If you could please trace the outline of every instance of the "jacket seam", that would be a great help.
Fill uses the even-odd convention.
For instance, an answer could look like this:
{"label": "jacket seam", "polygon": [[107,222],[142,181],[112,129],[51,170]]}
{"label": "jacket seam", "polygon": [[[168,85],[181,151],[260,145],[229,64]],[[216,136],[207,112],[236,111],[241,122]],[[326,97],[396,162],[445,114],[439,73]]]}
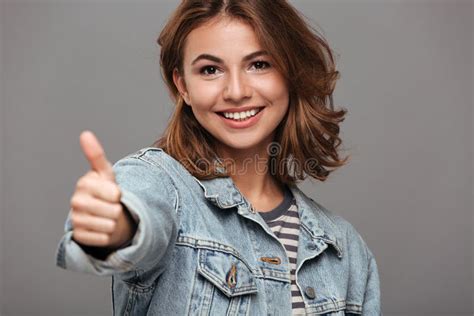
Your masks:
{"label": "jacket seam", "polygon": [[[177,227],[179,227],[180,218],[179,216],[179,208],[181,204],[179,200],[179,195],[177,190],[176,185],[171,176],[166,169],[159,162],[151,161],[147,159],[143,158],[144,154],[149,151],[145,149],[145,151],[132,154],[125,158],[136,159],[154,167],[164,172],[167,176],[173,188],[175,195],[175,205],[174,213],[178,214],[177,218],[178,220]],[[135,274],[135,279],[136,281],[128,282],[134,289],[135,293],[139,292],[144,293],[155,287],[155,282],[154,282],[148,286],[144,286],[139,282],[140,278],[140,269],[136,269],[134,264],[120,257],[117,253],[113,253],[110,258],[118,263],[119,265],[128,270],[132,270]]]}
{"label": "jacket seam", "polygon": [[[181,214],[180,213],[180,204],[181,206],[179,191],[177,185],[172,176],[167,169],[161,162],[147,158],[145,155],[151,149],[149,149],[139,154],[137,154],[136,159],[138,159],[147,163],[163,171],[168,177],[173,187],[176,199],[175,208],[175,213],[178,214],[178,220],[180,221]],[[179,172],[177,172],[175,176],[179,176]],[[157,152],[161,152],[159,149]],[[171,166],[168,167],[172,168]]]}
{"label": "jacket seam", "polygon": [[[217,251],[233,255],[245,264],[246,267],[251,271],[253,275],[255,275],[254,271],[249,263],[243,258],[241,256],[239,252],[231,246],[217,242],[212,240],[198,239],[192,237],[186,236],[179,236],[175,244],[178,245],[188,246],[195,249],[204,249]],[[209,242],[220,246],[222,247],[214,247],[211,245],[198,245],[199,241]]]}

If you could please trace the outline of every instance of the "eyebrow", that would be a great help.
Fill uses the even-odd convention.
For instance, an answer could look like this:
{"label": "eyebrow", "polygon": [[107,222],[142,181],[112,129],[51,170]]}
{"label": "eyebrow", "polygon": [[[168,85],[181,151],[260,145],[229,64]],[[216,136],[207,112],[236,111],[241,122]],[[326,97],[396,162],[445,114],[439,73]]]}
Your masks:
{"label": "eyebrow", "polygon": [[[218,63],[223,63],[222,59],[213,55],[207,54],[202,54],[195,58],[191,64],[192,65],[193,65],[199,61],[199,60],[204,59],[212,61]],[[248,61],[256,57],[264,55],[268,55],[270,54],[266,51],[260,50],[261,51],[257,51],[245,56],[242,61]]]}

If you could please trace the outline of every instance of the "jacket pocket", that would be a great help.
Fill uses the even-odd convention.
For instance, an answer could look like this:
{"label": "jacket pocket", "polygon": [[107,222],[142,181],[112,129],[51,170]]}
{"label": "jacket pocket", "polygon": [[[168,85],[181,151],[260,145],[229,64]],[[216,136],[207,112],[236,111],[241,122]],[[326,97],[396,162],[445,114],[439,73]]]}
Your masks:
{"label": "jacket pocket", "polygon": [[194,280],[193,291],[191,302],[190,314],[195,315],[247,315],[252,297],[257,291],[257,287],[255,277],[251,270],[243,260],[238,255],[211,249],[202,248],[198,250],[198,263],[197,272]]}

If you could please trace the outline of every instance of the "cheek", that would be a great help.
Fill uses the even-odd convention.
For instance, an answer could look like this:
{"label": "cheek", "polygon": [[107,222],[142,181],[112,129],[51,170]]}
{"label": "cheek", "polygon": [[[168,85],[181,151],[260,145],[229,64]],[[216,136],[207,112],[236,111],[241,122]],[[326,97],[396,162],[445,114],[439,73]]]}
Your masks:
{"label": "cheek", "polygon": [[274,76],[267,78],[267,80],[260,80],[255,82],[255,87],[258,87],[258,91],[264,98],[273,103],[274,102],[276,103],[283,102],[289,98],[289,92],[285,82],[283,78],[279,76]]}
{"label": "cheek", "polygon": [[196,110],[208,110],[217,104],[218,97],[220,92],[220,88],[217,84],[210,82],[196,81],[188,86],[188,91],[192,107]]}

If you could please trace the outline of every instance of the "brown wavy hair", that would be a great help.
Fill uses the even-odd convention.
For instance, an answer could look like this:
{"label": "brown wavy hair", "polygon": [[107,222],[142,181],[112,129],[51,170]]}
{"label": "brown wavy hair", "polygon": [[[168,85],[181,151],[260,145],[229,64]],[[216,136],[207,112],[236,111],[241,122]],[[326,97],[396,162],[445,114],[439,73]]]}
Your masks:
{"label": "brown wavy hair", "polygon": [[252,27],[263,49],[269,52],[275,63],[274,67],[285,77],[289,90],[289,110],[277,128],[273,144],[274,150],[270,150],[269,169],[274,177],[281,183],[292,184],[309,176],[324,181],[332,171],[345,164],[349,157],[340,158],[337,149],[341,144],[339,123],[343,121],[347,110],[343,109],[334,110],[332,95],[339,73],[335,68],[334,58],[327,42],[320,34],[306,22],[306,18],[286,1],[282,0],[183,0],[172,15],[159,36],[158,43],[161,47],[160,60],[162,74],[176,107],[163,136],[152,145],[161,148],[171,156],[182,163],[191,174],[199,179],[210,179],[229,175],[227,168],[219,169],[220,164],[201,163],[216,161],[216,148],[217,140],[201,126],[194,116],[190,107],[186,105],[173,81],[173,72],[175,68],[182,74],[185,39],[191,31],[216,17],[231,17],[247,23]]}

